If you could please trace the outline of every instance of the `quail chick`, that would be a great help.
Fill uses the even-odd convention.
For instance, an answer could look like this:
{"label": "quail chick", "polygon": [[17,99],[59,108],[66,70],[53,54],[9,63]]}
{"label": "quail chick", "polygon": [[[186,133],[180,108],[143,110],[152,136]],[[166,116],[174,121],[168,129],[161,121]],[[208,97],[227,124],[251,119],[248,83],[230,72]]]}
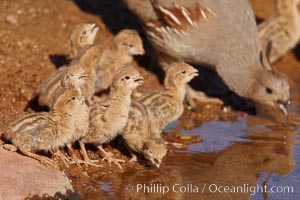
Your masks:
{"label": "quail chick", "polygon": [[262,41],[263,49],[266,49],[268,42],[271,41],[272,43],[272,48],[270,56],[270,62],[273,63],[281,57],[288,51],[296,46],[299,41],[300,37],[300,14],[298,8],[299,0],[276,0],[277,11],[276,15],[268,19],[262,23],[258,25],[259,35]]}
{"label": "quail chick", "polygon": [[91,24],[87,23],[85,24],[81,24],[76,26],[72,32],[70,36],[70,41],[72,53],[73,58],[77,58],[79,54],[85,46],[93,45],[95,40],[96,35],[99,29],[99,27],[95,24]]}
{"label": "quail chick", "polygon": [[92,143],[96,145],[103,155],[104,159],[106,159],[109,163],[113,162],[114,163],[121,168],[122,168],[119,162],[123,162],[123,160],[113,158],[102,148],[102,144],[109,142],[116,137],[119,132],[124,128],[127,122],[131,103],[131,94],[133,90],[143,83],[143,77],[132,67],[124,67],[117,70],[113,78],[109,97],[104,101],[95,103],[94,105],[90,107],[90,124],[89,131],[79,142],[84,159],[86,162],[88,164],[96,166],[89,158],[85,149],[85,143]]}
{"label": "quail chick", "polygon": [[[278,108],[286,114],[290,95],[289,85],[285,77],[275,72],[267,70],[263,67],[261,62],[262,46],[259,38],[254,14],[248,0],[212,0],[208,1],[204,0],[167,0],[163,1],[153,0],[148,1],[124,0],[130,9],[134,11],[144,22],[146,26],[146,31],[152,44],[161,52],[173,58],[195,64],[206,65],[215,70],[229,88],[239,95],[253,100],[259,103]],[[145,11],[146,8],[150,8],[149,10]]]}
{"label": "quail chick", "polygon": [[137,101],[133,101],[131,107],[129,115],[128,122],[125,128],[121,133],[122,136],[125,140],[126,145],[132,157],[129,162],[136,161],[136,157],[135,153],[141,154],[155,166],[159,168],[162,161],[165,156],[167,151],[165,142],[162,138],[159,132],[154,132],[159,128],[152,128],[157,124],[153,123],[153,117],[149,114],[151,114],[146,106],[141,103]]}
{"label": "quail chick", "polygon": [[104,50],[100,61],[97,67],[96,72],[97,75],[95,87],[97,93],[110,87],[114,73],[114,71],[131,63],[134,55],[144,55],[144,50],[142,41],[137,31],[133,30],[126,29],[119,32],[113,39],[113,43],[110,49]]}
{"label": "quail chick", "polygon": [[[92,45],[94,44],[94,41],[99,28],[96,24],[82,24],[75,27],[70,36],[70,40],[71,48],[73,54],[73,58],[77,58],[83,55],[86,50],[87,49]],[[39,97],[38,101],[40,106],[49,106],[49,102],[51,98],[55,93],[55,92],[60,86],[59,82],[62,78],[62,73],[63,75],[65,71],[67,67],[68,66],[63,66],[55,70],[48,76],[46,78],[38,87],[37,92],[37,94]]]}
{"label": "quail chick", "polygon": [[[62,78],[61,83],[63,87],[58,88],[60,90],[55,92],[51,101],[50,108],[54,107],[52,106],[63,93],[68,92],[67,90],[71,88],[76,89],[81,96],[82,94],[82,89],[86,83],[86,80],[87,76],[85,72],[81,66],[79,65],[75,65],[67,68],[65,74]],[[74,113],[74,128],[75,130],[71,140],[70,141],[66,146],[68,147],[69,153],[72,158],[74,162],[78,164],[82,162],[81,160],[77,158],[72,147],[72,144],[77,141],[81,138],[87,133],[89,125],[89,109],[85,102],[84,104],[79,106],[75,108]],[[67,165],[69,160],[60,152],[57,152],[58,156],[62,157],[63,161],[65,161],[65,165],[66,163]],[[78,78],[75,77],[77,76]]]}
{"label": "quail chick", "polygon": [[64,92],[69,89],[75,89],[81,94],[82,94],[81,90],[84,86],[86,84],[87,74],[85,70],[83,69],[79,63],[77,63],[69,66],[65,68],[64,72],[62,74],[60,82],[57,82],[61,85],[58,87],[53,87],[54,91],[48,93],[52,93],[52,96],[50,96],[50,101],[49,106],[50,110],[56,102],[58,97]]}
{"label": "quail chick", "polygon": [[[83,95],[91,104],[91,98],[94,93],[94,87],[96,76],[95,70],[101,56],[102,51],[102,47],[96,46],[90,46],[86,47],[84,52],[78,60],[73,61],[75,66],[82,67],[86,74],[86,82],[81,89]],[[47,106],[51,108],[51,99],[55,96],[56,92],[61,90],[62,85],[61,84],[62,76],[64,75],[65,71],[69,67],[65,66],[61,67],[50,74],[39,86],[37,92],[39,96],[38,101],[40,106]],[[79,77],[80,79],[81,75],[77,76],[72,77],[74,78]]]}
{"label": "quail chick", "polygon": [[12,123],[10,126],[9,132],[5,135],[6,139],[10,140],[18,149],[22,153],[27,156],[31,157],[37,160],[46,165],[54,166],[53,162],[50,158],[38,155],[32,152],[41,151],[56,151],[60,147],[64,145],[70,141],[74,132],[74,109],[84,103],[84,99],[80,97],[80,95],[77,90],[70,89],[58,98],[56,103],[55,103],[52,111],[48,112],[35,113],[26,115]]}
{"label": "quail chick", "polygon": [[137,100],[142,103],[148,107],[153,116],[153,121],[155,121],[156,125],[155,127],[159,129],[155,131],[161,133],[166,126],[173,121],[178,119],[182,114],[184,110],[184,106],[183,103],[185,98],[186,92],[186,84],[191,81],[194,77],[198,76],[198,70],[187,64],[183,62],[176,62],[171,65],[167,70],[163,89],[149,94],[142,97]]}

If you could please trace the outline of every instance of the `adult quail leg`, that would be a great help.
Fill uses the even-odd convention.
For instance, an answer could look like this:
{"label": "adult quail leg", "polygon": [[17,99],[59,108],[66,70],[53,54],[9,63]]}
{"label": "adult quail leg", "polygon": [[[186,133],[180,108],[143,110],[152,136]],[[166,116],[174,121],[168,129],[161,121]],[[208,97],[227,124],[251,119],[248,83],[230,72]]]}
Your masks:
{"label": "adult quail leg", "polygon": [[50,166],[54,168],[58,168],[57,167],[54,162],[54,161],[49,158],[42,156],[40,156],[38,155],[25,150],[20,149],[21,153],[27,156],[37,160],[41,162],[40,163],[46,166]]}
{"label": "adult quail leg", "polygon": [[88,156],[85,148],[85,144],[83,142],[79,141],[80,149],[81,149],[80,151],[84,159],[84,161],[83,161],[86,166],[90,165],[96,167],[102,167],[102,165],[95,164],[95,162],[100,162],[97,160],[91,160]]}
{"label": "adult quail leg", "polygon": [[208,103],[216,103],[223,104],[223,103],[220,99],[216,98],[211,98],[207,96],[202,92],[198,91],[196,91],[188,85],[186,87],[186,97],[188,102],[192,108],[195,108],[196,106],[196,104],[194,100],[195,99],[201,102]]}
{"label": "adult quail leg", "polygon": [[110,155],[103,149],[102,145],[99,145],[98,148],[104,156],[102,160],[107,160],[110,166],[112,162],[113,163],[117,165],[120,169],[124,169],[123,168],[119,163],[121,163],[125,162],[124,160],[120,159],[118,159],[114,158]]}

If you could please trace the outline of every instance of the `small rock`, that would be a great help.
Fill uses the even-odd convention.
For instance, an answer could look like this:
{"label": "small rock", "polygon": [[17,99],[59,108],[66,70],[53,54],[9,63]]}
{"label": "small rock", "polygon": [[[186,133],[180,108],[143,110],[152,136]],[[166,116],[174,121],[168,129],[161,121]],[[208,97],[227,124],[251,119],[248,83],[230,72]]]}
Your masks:
{"label": "small rock", "polygon": [[46,8],[43,10],[43,13],[47,14],[50,13],[50,10]]}
{"label": "small rock", "polygon": [[18,11],[17,9],[17,14],[20,15],[24,12],[23,11],[19,9]]}
{"label": "small rock", "polygon": [[34,8],[30,8],[29,11],[29,13],[31,13],[35,12],[35,9]]}
{"label": "small rock", "polygon": [[17,24],[18,22],[18,16],[15,14],[10,14],[8,15],[7,15],[5,19],[7,23],[12,24]]}
{"label": "small rock", "polygon": [[64,22],[61,24],[62,28],[66,28],[67,26],[68,25]]}
{"label": "small rock", "polygon": [[49,196],[53,196],[58,193],[64,196],[67,192],[74,191],[72,186],[68,178],[60,171],[52,168],[46,167],[35,160],[25,156],[23,156],[15,152],[6,152],[0,156],[0,199],[8,199],[12,200],[17,199],[23,199],[29,196],[39,196],[41,197],[46,194]]}

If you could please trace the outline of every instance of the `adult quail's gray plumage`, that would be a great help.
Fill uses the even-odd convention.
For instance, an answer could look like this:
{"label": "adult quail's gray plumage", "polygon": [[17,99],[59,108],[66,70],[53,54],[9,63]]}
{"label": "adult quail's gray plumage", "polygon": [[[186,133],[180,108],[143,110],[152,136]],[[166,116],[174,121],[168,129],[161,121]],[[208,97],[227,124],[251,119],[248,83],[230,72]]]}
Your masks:
{"label": "adult quail's gray plumage", "polygon": [[273,71],[268,70],[262,66],[261,58],[262,52],[262,46],[259,38],[254,15],[248,0],[167,0],[163,1],[153,0],[124,0],[130,9],[134,11],[144,22],[146,26],[146,31],[152,44],[160,51],[174,58],[196,64],[204,64],[216,70],[219,75],[228,87],[239,95],[253,100],[260,103],[269,105],[273,107],[278,107],[287,115],[287,110],[286,108],[290,98],[289,84],[283,76]]}

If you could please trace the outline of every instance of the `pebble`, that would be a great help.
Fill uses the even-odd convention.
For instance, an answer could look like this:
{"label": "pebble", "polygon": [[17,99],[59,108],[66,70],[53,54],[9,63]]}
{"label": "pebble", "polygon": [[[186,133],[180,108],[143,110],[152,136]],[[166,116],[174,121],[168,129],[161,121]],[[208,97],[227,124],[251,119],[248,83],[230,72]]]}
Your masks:
{"label": "pebble", "polygon": [[12,24],[18,24],[18,16],[15,14],[11,14],[7,15],[5,19],[7,23]]}

